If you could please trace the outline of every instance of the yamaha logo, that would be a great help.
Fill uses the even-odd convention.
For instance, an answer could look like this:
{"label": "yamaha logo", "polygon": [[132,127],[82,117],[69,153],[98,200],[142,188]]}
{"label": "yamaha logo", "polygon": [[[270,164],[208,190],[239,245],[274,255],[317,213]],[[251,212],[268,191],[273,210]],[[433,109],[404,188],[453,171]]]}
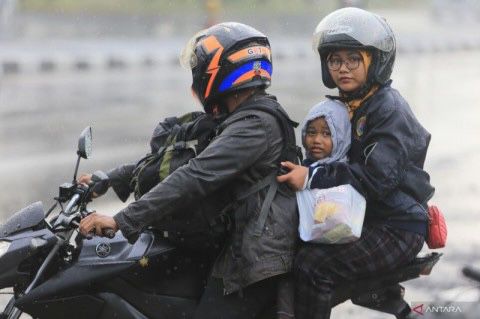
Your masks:
{"label": "yamaha logo", "polygon": [[97,244],[96,248],[95,248],[97,256],[101,258],[105,258],[105,257],[109,256],[110,252],[111,252],[111,248],[110,244],[106,243],[101,243]]}

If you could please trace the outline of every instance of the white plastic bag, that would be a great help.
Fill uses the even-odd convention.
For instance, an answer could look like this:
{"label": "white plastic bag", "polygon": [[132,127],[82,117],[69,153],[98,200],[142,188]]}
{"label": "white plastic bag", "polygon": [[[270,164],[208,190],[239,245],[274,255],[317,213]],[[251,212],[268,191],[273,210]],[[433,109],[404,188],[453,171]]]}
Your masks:
{"label": "white plastic bag", "polygon": [[342,185],[326,189],[307,189],[296,193],[299,212],[299,228],[300,238],[304,241],[317,243],[336,244],[352,242],[360,238],[365,214],[366,202],[363,196],[359,193],[350,185]]}

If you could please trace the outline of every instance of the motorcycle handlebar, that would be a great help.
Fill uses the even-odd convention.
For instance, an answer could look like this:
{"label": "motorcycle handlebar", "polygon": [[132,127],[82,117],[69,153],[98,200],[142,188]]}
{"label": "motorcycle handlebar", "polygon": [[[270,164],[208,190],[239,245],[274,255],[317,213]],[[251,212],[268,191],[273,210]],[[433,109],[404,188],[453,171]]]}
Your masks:
{"label": "motorcycle handlebar", "polygon": [[[111,239],[115,237],[115,233],[113,229],[109,228],[106,228],[102,230],[103,234],[103,236]],[[95,234],[92,232],[91,232],[86,235],[87,240],[88,239],[92,239]],[[78,222],[74,221],[71,223],[76,226],[77,228],[81,225]]]}
{"label": "motorcycle handlebar", "polygon": [[73,211],[74,207],[79,204],[82,199],[86,190],[88,190],[88,186],[83,185],[79,184],[75,186],[76,188],[75,193],[71,196],[66,205],[55,219],[55,221],[53,225],[54,229],[60,226],[67,228],[72,224],[78,227],[78,223],[74,221],[80,214]]}
{"label": "motorcycle handlebar", "polygon": [[[115,232],[112,230],[114,229],[106,228],[102,230],[102,232],[103,236],[108,238],[111,239],[115,237]],[[87,239],[91,239],[93,238],[95,234],[94,232],[90,232],[85,236]]]}
{"label": "motorcycle handlebar", "polygon": [[98,197],[104,195],[108,190],[110,186],[109,182],[109,178],[107,174],[102,171],[99,170],[94,172],[91,176],[90,186],[93,194],[93,197]]}
{"label": "motorcycle handlebar", "polygon": [[103,229],[103,235],[106,237],[111,239],[115,237],[115,233],[113,229],[109,228],[105,228],[107,229]]}
{"label": "motorcycle handlebar", "polygon": [[78,194],[74,194],[68,203],[64,211],[65,214],[68,215],[72,212],[71,211],[73,208],[77,203],[80,198],[80,195]]}
{"label": "motorcycle handlebar", "polygon": [[[64,216],[68,216],[71,215],[72,210],[81,198],[82,194],[76,193],[71,198],[67,204],[63,212]],[[115,237],[115,233],[114,229],[106,228],[102,230],[103,236],[104,236],[111,239]],[[70,223],[78,227],[79,227],[79,223],[75,221],[71,218],[67,218],[68,220],[69,221],[61,220],[70,224]],[[93,233],[89,233],[86,237],[90,239],[92,238],[94,234]],[[86,185],[87,189],[88,191],[88,185],[87,187]],[[69,216],[72,217],[74,216]]]}

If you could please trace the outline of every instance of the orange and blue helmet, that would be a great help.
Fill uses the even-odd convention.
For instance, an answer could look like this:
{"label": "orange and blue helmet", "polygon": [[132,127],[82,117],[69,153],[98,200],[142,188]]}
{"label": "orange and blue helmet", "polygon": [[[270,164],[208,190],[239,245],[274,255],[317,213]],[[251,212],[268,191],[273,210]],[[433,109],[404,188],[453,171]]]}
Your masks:
{"label": "orange and blue helmet", "polygon": [[270,84],[272,72],[272,60],[269,41],[265,35],[257,30],[244,24],[232,22],[228,22],[215,25],[196,34],[187,44],[182,52],[181,61],[182,65],[192,70],[192,91],[200,101],[207,113],[211,113],[214,107],[220,99],[232,93],[246,88],[259,87],[267,88]]}

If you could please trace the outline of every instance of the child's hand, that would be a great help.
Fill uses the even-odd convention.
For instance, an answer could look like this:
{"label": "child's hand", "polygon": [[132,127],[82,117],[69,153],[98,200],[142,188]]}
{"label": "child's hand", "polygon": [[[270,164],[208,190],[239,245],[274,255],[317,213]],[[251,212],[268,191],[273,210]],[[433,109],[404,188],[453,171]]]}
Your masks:
{"label": "child's hand", "polygon": [[281,165],[289,171],[287,174],[283,175],[277,177],[277,181],[280,183],[286,182],[290,187],[297,191],[304,189],[305,182],[308,175],[308,168],[303,166],[294,164],[288,161],[286,162],[281,162]]}

